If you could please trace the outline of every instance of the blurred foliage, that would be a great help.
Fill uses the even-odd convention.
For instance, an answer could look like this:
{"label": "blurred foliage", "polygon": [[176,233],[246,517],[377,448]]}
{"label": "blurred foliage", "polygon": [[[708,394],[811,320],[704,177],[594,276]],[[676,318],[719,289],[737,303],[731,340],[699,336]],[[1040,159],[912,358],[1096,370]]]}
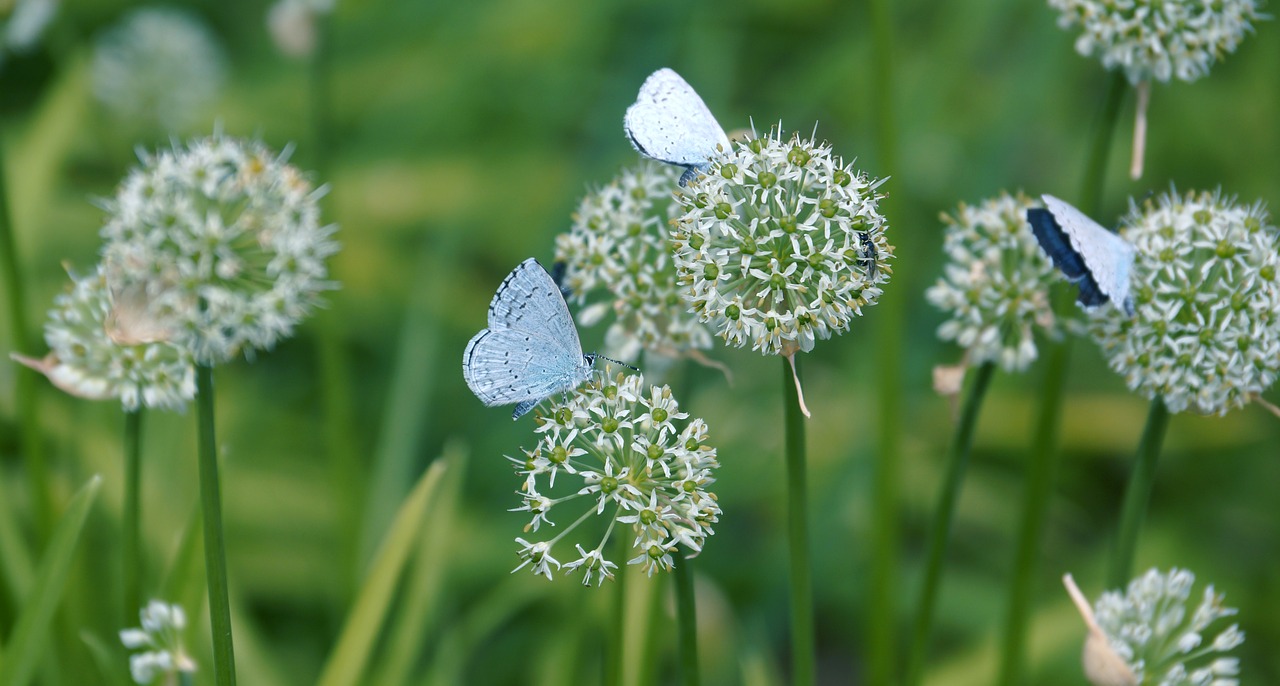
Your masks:
{"label": "blurred foliage", "polygon": [[[310,66],[281,56],[269,41],[261,2],[204,0],[187,5],[208,21],[230,52],[230,84],[200,130],[260,136],[307,170],[323,164],[330,216],[345,247],[332,266],[341,285],[325,313],[350,372],[349,409],[361,468],[354,478],[331,464],[320,402],[315,325],[269,354],[218,369],[217,413],[224,458],[224,510],[242,684],[307,684],[320,677],[369,569],[343,501],[393,514],[428,465],[452,442],[470,463],[446,473],[362,683],[594,683],[612,592],[507,573],[516,563],[518,480],[502,457],[533,443],[533,424],[481,406],[460,379],[458,359],[502,276],[528,255],[547,261],[581,194],[636,158],[621,131],[622,113],[649,71],[671,65],[695,85],[726,129],[773,124],[820,135],[874,176],[877,166],[870,84],[874,60],[891,58],[900,152],[899,174],[883,187],[896,197],[888,235],[914,281],[891,282],[884,297],[907,299],[900,627],[913,609],[927,524],[951,427],[948,404],[930,390],[930,368],[960,357],[932,335],[941,318],[921,296],[942,263],[939,213],[1007,189],[1074,197],[1106,74],[1079,55],[1042,2],[895,3],[896,53],[872,55],[865,7],[833,0],[682,2],[340,0],[332,18],[327,141],[315,140]],[[142,149],[167,144],[170,132],[126,141],[92,99],[87,66],[93,37],[132,6],[116,0],[66,0],[39,51],[8,59],[0,70],[0,122],[30,309],[39,314],[67,282],[62,262],[84,271],[96,260],[101,212],[90,200],[109,195]],[[722,462],[717,489],[725,516],[697,563],[706,683],[780,683],[787,641],[780,408],[775,362],[746,351],[716,351],[734,370],[734,386],[713,370],[689,365],[673,378],[682,406],[708,422]],[[1187,566],[1241,607],[1243,684],[1280,683],[1280,499],[1280,423],[1251,407],[1222,417],[1175,416],[1138,553],[1137,568]],[[825,683],[856,683],[862,667],[873,412],[874,307],[848,336],[819,345],[806,362],[820,672]],[[1083,627],[1057,579],[1067,569],[1096,595],[1145,407],[1086,343],[1074,355],[1062,432],[1064,460],[1045,538],[1027,682],[1077,685]],[[1267,22],[1204,81],[1153,87],[1146,179],[1127,181],[1130,101],[1111,158],[1102,222],[1113,225],[1130,197],[1165,188],[1214,188],[1275,204],[1280,180],[1280,42]],[[987,684],[994,676],[1039,370],[1020,377],[997,376],[982,415],[941,592],[931,684]],[[137,609],[119,607],[120,408],[71,399],[42,383],[40,404],[62,509],[93,473],[103,475],[36,683],[101,683],[92,654],[126,659],[114,636]],[[207,634],[189,538],[197,494],[193,414],[149,415],[144,454],[145,589],[187,602],[195,625]],[[0,538],[18,539],[0,566],[0,644],[6,647],[42,544],[34,540],[13,407],[14,364],[0,369]],[[634,578],[628,614],[641,622],[669,582]],[[658,678],[675,681],[674,630],[660,629]],[[376,456],[399,449],[405,473],[374,480]],[[210,665],[207,635],[194,641],[199,664]],[[586,330],[585,348],[598,346],[603,330]]]}

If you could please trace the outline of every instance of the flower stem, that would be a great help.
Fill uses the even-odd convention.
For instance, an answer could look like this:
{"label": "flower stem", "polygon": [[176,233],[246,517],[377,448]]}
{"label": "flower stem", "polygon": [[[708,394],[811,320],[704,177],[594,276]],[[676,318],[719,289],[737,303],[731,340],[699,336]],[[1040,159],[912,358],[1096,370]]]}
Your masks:
{"label": "flower stem", "polygon": [[1138,533],[1143,521],[1154,485],[1156,466],[1169,421],[1169,413],[1162,399],[1158,397],[1152,401],[1148,417],[1140,443],[1133,472],[1127,485],[1123,501],[1116,546],[1108,573],[1108,588],[1123,588],[1130,578],[1135,554]]}
{"label": "flower stem", "polygon": [[604,657],[604,686],[620,686],[622,682],[624,635],[626,620],[627,578],[631,568],[626,563],[630,550],[628,537],[624,535],[616,538],[617,554],[621,563],[615,575],[612,621],[611,629],[606,638],[607,644]]}
{"label": "flower stem", "polygon": [[694,589],[692,559],[679,550],[680,558],[674,569],[676,590],[676,605],[678,620],[678,630],[683,681],[686,686],[700,686],[700,680],[697,635],[696,599]]}
{"label": "flower stem", "polygon": [[1010,686],[1020,683],[1027,635],[1026,629],[1033,599],[1040,548],[1060,452],[1057,448],[1059,423],[1071,346],[1070,339],[1049,342],[1046,353],[1040,410],[1035,427],[1036,440],[1029,457],[1027,480],[1014,564],[1014,575],[1011,584],[998,684]]}
{"label": "flower stem", "polygon": [[[42,542],[51,534],[54,518],[50,481],[38,415],[36,376],[34,371],[18,367],[15,380],[15,403],[20,419],[24,464],[28,480],[28,487],[32,500],[36,529]],[[10,317],[11,343],[13,350],[23,351],[31,350],[33,343],[28,327],[24,285],[7,193],[6,164],[3,145],[3,132],[0,130],[0,269],[3,273],[3,289],[9,298],[6,304]]]}
{"label": "flower stem", "polygon": [[136,618],[141,606],[141,574],[142,566],[140,539],[141,440],[143,408],[126,410],[124,414],[125,421],[123,441],[125,468],[122,547],[123,561],[123,617],[127,625]]}
{"label": "flower stem", "polygon": [[212,366],[199,363],[196,368],[198,427],[198,451],[201,499],[204,531],[204,544],[214,659],[214,674],[216,686],[234,686],[236,680],[224,538],[222,522],[216,439],[214,420],[214,395]]}
{"label": "flower stem", "polygon": [[914,626],[906,683],[910,686],[921,683],[934,614],[934,610],[956,502],[968,463],[977,417],[995,368],[994,362],[985,362],[977,368],[960,416],[947,458],[946,475],[940,492],[931,530],[926,569]]}
{"label": "flower stem", "polygon": [[810,554],[808,537],[804,417],[800,407],[796,380],[800,378],[801,362],[781,357],[784,392],[785,446],[787,472],[788,504],[788,530],[790,561],[790,602],[792,661],[792,686],[811,686],[814,682],[814,664],[815,658]]}
{"label": "flower stem", "polygon": [[1095,131],[1086,165],[1079,206],[1081,210],[1087,214],[1096,216],[1100,209],[1102,191],[1105,183],[1107,166],[1112,139],[1119,119],[1119,113],[1128,85],[1123,72],[1118,71],[1113,74],[1105,96],[1099,122]]}

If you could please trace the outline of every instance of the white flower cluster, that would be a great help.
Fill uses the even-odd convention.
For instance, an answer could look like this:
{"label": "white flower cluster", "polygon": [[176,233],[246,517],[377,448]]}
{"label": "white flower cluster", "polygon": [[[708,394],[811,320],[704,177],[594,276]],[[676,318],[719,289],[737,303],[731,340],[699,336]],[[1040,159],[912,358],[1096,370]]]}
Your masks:
{"label": "white flower cluster", "polygon": [[147,648],[146,652],[134,654],[130,658],[131,675],[137,684],[150,684],[158,677],[172,677],[180,672],[195,673],[197,664],[185,653],[181,635],[186,625],[185,614],[180,606],[168,604],[158,600],[153,600],[140,612],[141,628],[126,629],[120,632],[120,640],[126,648],[133,650]]}
{"label": "white flower cluster", "polygon": [[1240,663],[1237,658],[1217,655],[1234,649],[1244,641],[1244,633],[1233,623],[1208,641],[1204,632],[1216,621],[1236,614],[1236,609],[1222,606],[1223,596],[1215,593],[1212,584],[1205,588],[1199,606],[1188,616],[1187,605],[1195,579],[1191,572],[1174,568],[1165,575],[1154,568],[1132,581],[1125,592],[1106,591],[1094,606],[1096,622],[1106,636],[1111,649],[1130,669],[1137,683],[1150,683],[1165,686],[1236,686]]}
{"label": "white flower cluster", "polygon": [[880,180],[872,179],[834,155],[829,145],[794,135],[785,140],[777,128],[769,136],[736,142],[730,152],[714,160],[709,173],[698,177],[676,198],[685,212],[676,221],[672,242],[677,272],[693,310],[729,344],[784,356],[812,349],[816,340],[846,331],[853,317],[862,314],[862,307],[875,304],[892,272],[888,262],[894,251],[885,238],[886,220],[878,211]]}
{"label": "white flower cluster", "polygon": [[326,259],[339,249],[331,237],[337,227],[321,225],[318,201],[325,189],[315,189],[296,169],[258,143],[217,135],[148,156],[123,182],[114,199],[104,203],[110,217],[101,232],[104,239],[103,258],[109,283],[114,290],[138,293],[146,316],[142,318],[171,331],[171,340],[192,350],[197,362],[212,364],[229,360],[241,352],[271,348],[276,341],[291,334],[295,325],[317,304],[321,292],[335,287],[327,278]]}
{"label": "white flower cluster", "polygon": [[[642,375],[609,377],[602,374],[551,407],[547,416],[540,416],[539,443],[520,458],[509,458],[525,479],[520,493],[525,504],[516,510],[533,514],[525,530],[536,532],[545,524],[554,526],[550,515],[572,502],[586,505],[586,511],[551,540],[531,542],[519,537],[521,563],[517,570],[527,567],[548,579],[563,566],[552,555],[552,547],[593,515],[605,515],[611,519],[604,534],[590,551],[577,544],[578,558],[563,565],[566,574],[582,569],[584,586],[612,577],[617,564],[605,558],[604,548],[617,524],[628,527],[635,537],[632,545],[638,554],[627,563],[640,565],[648,575],[674,567],[673,553],[680,544],[693,554],[700,552],[721,512],[714,494],[706,490],[715,480],[712,471],[719,466],[703,419],[688,420],[667,386],[645,386]],[[557,478],[576,482],[564,495],[553,495]]]}
{"label": "white flower cluster", "polygon": [[15,355],[17,360],[46,375],[55,386],[72,395],[90,399],[120,398],[124,409],[131,411],[143,405],[149,408],[180,409],[195,395],[194,369],[191,352],[168,341],[123,337],[131,315],[125,294],[111,292],[101,267],[85,277],[73,277],[72,289],[57,297],[45,328],[45,338],[51,352],[39,361]]}
{"label": "white flower cluster", "polygon": [[1121,234],[1135,246],[1137,254],[1131,279],[1135,289],[1136,317],[1124,317],[1114,308],[1101,308],[1091,314],[1090,327],[1114,370],[1123,375],[1128,386],[1149,398],[1160,396],[1172,413],[1191,408],[1199,412],[1222,414],[1245,403],[1272,385],[1280,371],[1280,235],[1262,204],[1243,206],[1217,192],[1191,192],[1181,197],[1173,190],[1140,206],[1132,204]]}
{"label": "white flower cluster", "polygon": [[953,216],[944,215],[944,251],[947,257],[943,276],[926,291],[926,299],[950,317],[938,329],[939,339],[955,342],[967,350],[968,363],[997,362],[1005,372],[1024,371],[1038,356],[1033,332],[1038,328],[1047,336],[1056,336],[1060,334],[1049,297],[1049,287],[1058,274],[1041,250],[1026,220],[1026,209],[1039,205],[1021,193],[1015,196],[1002,192],[998,197],[986,200],[976,206],[961,204]]}
{"label": "white flower cluster", "polygon": [[1189,82],[1206,75],[1212,64],[1226,54],[1234,51],[1246,33],[1252,31],[1252,22],[1262,19],[1255,0],[1048,0],[1050,6],[1061,13],[1058,23],[1063,29],[1079,24],[1083,31],[1074,44],[1080,55],[1099,57],[1106,69],[1123,69],[1131,84],[1154,79],[1165,83],[1174,77]]}
{"label": "white flower cluster", "polygon": [[564,283],[571,291],[570,300],[582,305],[604,290],[607,298],[587,305],[578,318],[585,325],[592,325],[611,312],[615,318],[606,335],[607,353],[628,362],[636,361],[641,351],[674,359],[693,350],[709,349],[713,343],[710,331],[689,310],[678,289],[675,269],[668,250],[668,223],[678,209],[672,195],[680,171],[677,167],[646,161],[625,170],[609,184],[584,196],[574,216],[572,228],[556,238],[556,261],[566,263]]}
{"label": "white flower cluster", "polygon": [[165,7],[144,7],[132,11],[116,25],[98,37],[92,64],[92,82],[95,95],[119,121],[135,125],[159,126],[164,131],[180,131],[198,122],[218,95],[225,77],[225,56],[216,38],[198,18],[184,10]]}
{"label": "white flower cluster", "polygon": [[56,14],[59,4],[58,0],[18,0],[6,4],[4,10],[12,10],[5,16],[0,16],[0,67],[5,59],[5,53],[9,51],[18,54],[26,53],[33,49]]}

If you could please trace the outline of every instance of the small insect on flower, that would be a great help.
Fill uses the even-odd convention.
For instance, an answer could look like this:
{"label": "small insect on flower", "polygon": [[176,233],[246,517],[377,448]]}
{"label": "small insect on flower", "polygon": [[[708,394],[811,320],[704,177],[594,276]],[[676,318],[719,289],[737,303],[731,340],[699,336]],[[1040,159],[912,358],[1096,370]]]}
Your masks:
{"label": "small insect on flower", "polygon": [[1093,308],[1110,301],[1117,304],[1131,317],[1134,312],[1134,304],[1130,292],[1130,278],[1135,257],[1134,247],[1127,240],[1103,227],[1073,206],[1048,194],[1041,196],[1047,208],[1028,208],[1027,218],[1039,243],[1044,251],[1069,280],[1079,285],[1078,302],[1087,308]]}
{"label": "small insect on flower", "polygon": [[583,354],[577,331],[559,286],[535,258],[529,258],[516,267],[503,281],[491,302],[488,311],[488,326],[470,340],[463,354],[463,377],[472,391],[487,407],[516,403],[512,417],[517,420],[544,399],[556,393],[572,390],[591,377],[596,358],[606,359],[594,353]]}
{"label": "small insect on flower", "polygon": [[678,183],[683,187],[699,173],[708,173],[711,159],[730,151],[730,142],[725,132],[696,91],[673,69],[663,68],[652,73],[641,86],[636,102],[627,109],[624,119],[624,127],[627,137],[637,151],[650,158],[686,168]]}

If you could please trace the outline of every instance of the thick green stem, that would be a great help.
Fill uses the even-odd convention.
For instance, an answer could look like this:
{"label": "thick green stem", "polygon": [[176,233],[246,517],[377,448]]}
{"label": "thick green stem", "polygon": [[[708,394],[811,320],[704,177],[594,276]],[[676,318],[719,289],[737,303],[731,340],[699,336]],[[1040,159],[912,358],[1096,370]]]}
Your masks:
{"label": "thick green stem", "polygon": [[801,367],[799,360],[782,357],[782,379],[784,390],[785,441],[788,500],[788,530],[790,565],[790,603],[792,662],[792,686],[813,686],[815,658],[811,569],[807,516],[805,437],[804,416],[800,406],[797,386]]}
{"label": "thick green stem", "polygon": [[625,564],[630,552],[628,536],[620,535],[615,540],[618,558],[622,564],[615,574],[614,593],[610,630],[606,638],[607,643],[604,656],[604,677],[603,682],[605,686],[620,686],[622,682],[623,657],[627,590],[627,579],[631,567]]}
{"label": "thick green stem", "polygon": [[200,363],[196,368],[198,419],[198,452],[201,500],[204,531],[204,544],[214,659],[214,678],[217,686],[234,686],[236,680],[224,538],[222,522],[216,438],[214,420],[214,395],[212,367]]}
{"label": "thick green stem", "polygon": [[[901,542],[899,476],[903,374],[901,353],[906,322],[905,308],[912,298],[903,297],[910,280],[911,260],[895,260],[894,277],[899,292],[894,296],[887,294],[877,311],[875,350],[876,362],[876,402],[878,414],[871,494],[871,533],[868,605],[863,629],[867,637],[865,679],[870,684],[897,684],[898,614],[896,604]],[[867,5],[872,34],[872,93],[873,123],[878,177],[891,177],[892,190],[881,203],[883,213],[892,220],[897,208],[903,206],[907,189],[901,182],[897,168],[898,143],[896,126],[893,3],[889,0],[871,0]],[[914,254],[913,231],[896,233],[897,257]]]}
{"label": "thick green stem", "polygon": [[1020,683],[1027,636],[1027,626],[1034,594],[1042,536],[1044,530],[1060,452],[1057,448],[1059,423],[1071,346],[1070,338],[1047,344],[1040,410],[1035,427],[1036,442],[1029,456],[1029,463],[1017,544],[998,683],[1004,686]]}
{"label": "thick green stem", "polygon": [[131,626],[136,620],[141,607],[142,563],[140,535],[141,443],[143,409],[140,407],[131,411],[125,411],[125,421],[123,441],[125,467],[122,546],[123,564],[123,626]]}
{"label": "thick green stem", "polygon": [[926,569],[915,620],[906,683],[911,686],[921,683],[935,609],[937,593],[948,543],[953,515],[969,459],[977,417],[995,368],[994,362],[986,362],[978,367],[971,383],[947,457],[946,473],[938,499],[931,530]]}
{"label": "thick green stem", "polygon": [[1100,209],[1102,193],[1105,184],[1106,172],[1112,140],[1119,120],[1119,114],[1125,94],[1128,90],[1128,83],[1122,71],[1116,71],[1111,77],[1085,167],[1085,172],[1078,207],[1086,214],[1096,217]]}
{"label": "thick green stem", "polygon": [[1109,588],[1124,588],[1131,576],[1138,536],[1154,486],[1156,467],[1166,433],[1170,414],[1160,397],[1152,401],[1148,417],[1139,446],[1134,468],[1125,491],[1115,548],[1107,579]]}
{"label": "thick green stem", "polygon": [[[33,502],[33,513],[39,538],[43,542],[51,532],[54,520],[50,481],[38,415],[36,373],[19,365],[15,370],[15,404],[21,427],[23,459],[28,481],[28,489]],[[21,263],[17,254],[17,243],[7,193],[7,166],[4,153],[3,131],[0,131],[0,270],[3,274],[3,289],[7,296],[6,306],[9,311],[12,349],[17,352],[34,353],[34,342],[29,332]]]}
{"label": "thick green stem", "polygon": [[701,682],[700,678],[697,633],[696,599],[694,585],[693,560],[681,552],[680,559],[675,567],[676,603],[683,683],[687,686],[699,686]]}

